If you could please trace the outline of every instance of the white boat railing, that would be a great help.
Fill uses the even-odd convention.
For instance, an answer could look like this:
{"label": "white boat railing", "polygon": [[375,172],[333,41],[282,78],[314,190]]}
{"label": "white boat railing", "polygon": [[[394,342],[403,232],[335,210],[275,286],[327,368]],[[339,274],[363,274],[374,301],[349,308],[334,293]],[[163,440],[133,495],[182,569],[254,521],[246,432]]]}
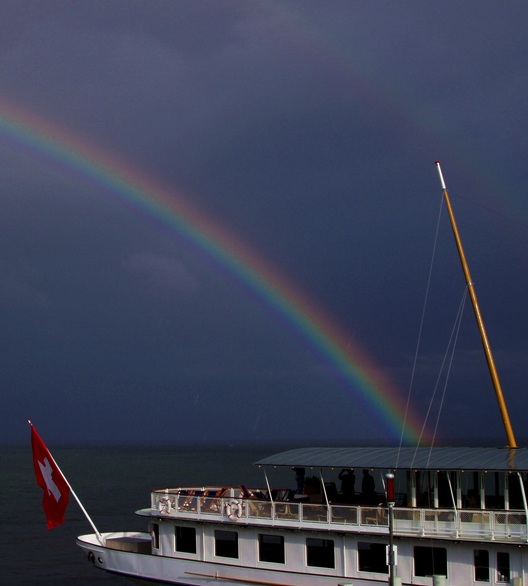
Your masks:
{"label": "white boat railing", "polygon": [[[229,489],[196,487],[183,489],[165,489],[153,491],[151,497],[151,514],[174,518],[183,518],[199,520],[216,519],[228,522],[253,524],[314,529],[323,527],[340,531],[356,529],[364,533],[388,533],[387,507],[383,506],[368,506],[337,504],[316,504],[305,502],[266,500],[242,497],[238,488]],[[431,509],[394,507],[394,535],[472,540],[470,539],[524,543],[528,541],[525,511]]]}

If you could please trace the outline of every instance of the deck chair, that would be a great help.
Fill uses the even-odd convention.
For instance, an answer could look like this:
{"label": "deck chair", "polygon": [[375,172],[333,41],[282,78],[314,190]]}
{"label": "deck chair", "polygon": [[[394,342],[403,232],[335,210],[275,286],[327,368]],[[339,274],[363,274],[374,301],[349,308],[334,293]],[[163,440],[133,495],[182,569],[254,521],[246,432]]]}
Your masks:
{"label": "deck chair", "polygon": [[[214,497],[209,504],[202,508],[209,511],[214,512],[220,512],[222,507],[221,499],[225,496],[229,489],[230,488],[222,488],[208,496]],[[203,500],[206,504],[208,501]]]}

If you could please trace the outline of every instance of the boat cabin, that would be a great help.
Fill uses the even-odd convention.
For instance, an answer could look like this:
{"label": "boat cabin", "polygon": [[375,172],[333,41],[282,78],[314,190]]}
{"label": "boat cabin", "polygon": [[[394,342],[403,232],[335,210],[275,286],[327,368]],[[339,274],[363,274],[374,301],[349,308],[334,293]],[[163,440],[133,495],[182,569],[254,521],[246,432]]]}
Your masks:
{"label": "boat cabin", "polygon": [[[304,560],[305,570],[293,563],[296,571],[306,571],[309,567],[331,574],[355,564],[359,573],[387,573],[386,551],[389,526],[385,486],[387,472],[394,474],[393,532],[399,548],[400,567],[411,563],[406,573],[418,584],[436,568],[436,573],[448,575],[448,567],[464,562],[464,568],[473,567],[472,581],[486,581],[493,571],[497,583],[510,582],[510,577],[519,574],[520,561],[510,560],[511,546],[518,548],[528,543],[525,483],[528,471],[528,449],[459,448],[302,448],[277,454],[255,463],[264,470],[265,481],[261,487],[233,486],[184,487],[152,491],[151,508],[137,512],[151,518],[152,551],[161,555],[200,556],[211,550],[221,559],[232,559],[238,564],[259,565],[245,550],[247,541],[258,544],[260,560],[270,564],[283,563],[284,558]],[[270,481],[274,469],[288,470],[291,486],[274,487]],[[201,544],[211,541],[211,545],[200,554]]]}
{"label": "boat cabin", "polygon": [[[239,523],[270,524],[287,527],[294,523],[300,528],[310,529],[325,527],[330,530],[357,529],[363,532],[386,533],[388,524],[385,479],[388,472],[394,474],[394,535],[413,535],[449,539],[487,539],[526,542],[528,449],[463,448],[301,448],[274,455],[255,463],[265,471],[265,481],[262,487],[225,487],[219,486],[170,488],[153,491],[151,497],[151,509],[139,513],[155,516],[210,520],[214,517]],[[274,468],[291,469],[291,485],[274,487],[270,481]]]}
{"label": "boat cabin", "polygon": [[[162,576],[167,583],[185,584],[221,578],[247,583],[285,584],[284,575],[292,586],[314,586],[357,583],[374,585],[386,583],[389,569],[387,553],[390,541],[389,518],[397,558],[395,566],[400,582],[424,586],[446,583],[461,584],[528,584],[527,511],[525,486],[528,470],[528,449],[460,448],[318,448],[287,451],[256,462],[265,471],[262,486],[191,486],[153,490],[150,508],[136,512],[149,518],[149,533],[108,534],[103,549],[94,536],[81,536],[79,541],[100,568],[119,567],[120,555],[139,554],[143,566],[141,576]],[[386,498],[385,482],[389,473],[394,475],[394,495],[389,507]],[[289,485],[274,486],[272,476],[288,477]]]}
{"label": "boat cabin", "polygon": [[[445,508],[455,510],[470,509],[493,510],[517,510],[526,511],[526,483],[528,468],[528,451],[524,448],[513,449],[501,448],[306,448],[293,450],[263,459],[256,464],[262,467],[290,467],[295,470],[304,470],[305,477],[312,486],[305,487],[305,493],[313,494],[315,488],[322,503],[328,504],[343,503],[357,505],[385,504],[385,475],[390,472],[395,474],[396,507],[434,509]],[[314,497],[310,496],[309,500],[313,503]],[[365,476],[370,481],[365,484]]]}

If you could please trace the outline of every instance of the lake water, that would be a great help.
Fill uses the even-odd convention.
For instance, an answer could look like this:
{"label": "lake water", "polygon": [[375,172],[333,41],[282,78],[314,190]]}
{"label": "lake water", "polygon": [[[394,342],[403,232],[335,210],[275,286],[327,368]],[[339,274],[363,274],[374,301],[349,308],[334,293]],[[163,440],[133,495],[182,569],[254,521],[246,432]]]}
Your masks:
{"label": "lake water", "polygon": [[[150,506],[150,491],[154,488],[184,485],[202,485],[206,484],[264,486],[263,474],[253,462],[288,447],[268,446],[184,447],[129,447],[53,448],[49,446],[52,454],[100,532],[127,530],[146,530],[147,519],[135,516],[134,511]],[[93,568],[75,543],[77,535],[94,532],[71,495],[65,524],[47,531],[42,504],[42,491],[36,484],[30,446],[22,448],[4,447],[0,457],[0,469],[3,500],[1,517],[0,548],[1,586],[123,586],[132,584],[124,579]],[[290,472],[288,479],[293,488],[295,479]]]}

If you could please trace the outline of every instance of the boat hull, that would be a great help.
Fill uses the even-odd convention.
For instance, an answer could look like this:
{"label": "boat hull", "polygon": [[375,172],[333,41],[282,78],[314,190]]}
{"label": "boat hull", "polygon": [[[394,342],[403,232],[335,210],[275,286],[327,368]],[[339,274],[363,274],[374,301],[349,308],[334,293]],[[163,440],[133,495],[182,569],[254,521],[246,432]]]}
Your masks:
{"label": "boat hull", "polygon": [[[111,548],[100,544],[94,534],[78,536],[77,545],[86,553],[88,558],[96,568],[125,577],[135,582],[146,584],[169,584],[181,586],[210,586],[212,581],[236,584],[238,586],[268,585],[273,586],[332,586],[348,584],[352,579],[338,576],[311,575],[305,573],[258,569],[248,567],[169,557],[141,552],[142,548],[150,543],[150,534],[134,532],[103,533],[104,542],[111,544]],[[379,586],[387,584],[387,580],[374,581],[370,579],[365,581],[354,578],[353,583],[359,585]],[[115,549],[115,542],[128,543],[131,545]]]}

